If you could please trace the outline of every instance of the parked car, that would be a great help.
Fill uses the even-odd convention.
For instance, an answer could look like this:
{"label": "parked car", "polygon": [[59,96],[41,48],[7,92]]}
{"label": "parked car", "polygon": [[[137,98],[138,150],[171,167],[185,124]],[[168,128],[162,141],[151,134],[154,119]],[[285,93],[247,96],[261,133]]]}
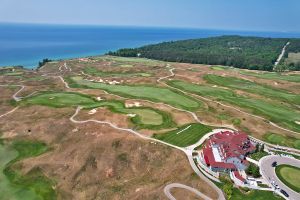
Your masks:
{"label": "parked car", "polygon": [[282,189],[280,191],[284,196],[289,197],[288,193]]}
{"label": "parked car", "polygon": [[272,164],[272,167],[276,167],[277,166],[277,162],[275,160]]}

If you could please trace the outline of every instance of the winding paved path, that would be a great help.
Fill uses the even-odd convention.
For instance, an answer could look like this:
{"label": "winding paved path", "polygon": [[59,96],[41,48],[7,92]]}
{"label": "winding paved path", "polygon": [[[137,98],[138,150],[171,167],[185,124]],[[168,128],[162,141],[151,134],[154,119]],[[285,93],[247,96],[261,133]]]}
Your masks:
{"label": "winding paved path", "polygon": [[171,183],[173,184],[169,184],[164,188],[164,192],[167,197],[171,200],[176,200],[176,198],[172,195],[170,190],[174,188],[179,188],[187,190],[189,190],[189,191],[194,193],[201,198],[207,200],[212,200],[212,199],[204,194],[193,188],[179,183]]}

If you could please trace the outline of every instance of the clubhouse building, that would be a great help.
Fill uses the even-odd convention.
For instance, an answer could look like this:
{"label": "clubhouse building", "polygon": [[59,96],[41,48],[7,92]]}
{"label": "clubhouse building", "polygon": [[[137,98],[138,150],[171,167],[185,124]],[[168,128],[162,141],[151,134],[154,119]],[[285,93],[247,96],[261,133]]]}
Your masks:
{"label": "clubhouse building", "polygon": [[204,165],[214,172],[224,172],[228,173],[232,172],[237,176],[236,178],[240,179],[238,172],[240,171],[244,171],[247,167],[249,163],[246,159],[247,155],[254,152],[256,148],[247,135],[243,133],[238,132],[224,131],[220,132],[210,136],[205,142],[201,151],[200,152],[200,159]]}

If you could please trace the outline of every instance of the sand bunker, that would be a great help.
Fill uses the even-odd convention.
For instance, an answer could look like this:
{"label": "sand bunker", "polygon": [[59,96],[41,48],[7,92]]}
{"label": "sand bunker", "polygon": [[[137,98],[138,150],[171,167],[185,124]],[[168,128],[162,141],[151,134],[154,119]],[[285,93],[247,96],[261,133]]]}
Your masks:
{"label": "sand bunker", "polygon": [[91,115],[96,113],[97,111],[97,109],[93,109],[89,111],[89,112],[87,113]]}

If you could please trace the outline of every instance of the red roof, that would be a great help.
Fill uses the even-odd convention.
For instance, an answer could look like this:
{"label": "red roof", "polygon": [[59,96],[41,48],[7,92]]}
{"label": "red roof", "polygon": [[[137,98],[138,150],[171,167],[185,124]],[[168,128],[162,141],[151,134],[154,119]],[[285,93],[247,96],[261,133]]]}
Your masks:
{"label": "red roof", "polygon": [[235,171],[233,172],[235,177],[243,182],[245,182],[245,180],[240,174],[238,171]]}
{"label": "red roof", "polygon": [[235,165],[231,163],[220,162],[216,162],[214,158],[213,151],[212,153],[212,148],[206,147],[203,149],[204,157],[205,161],[208,166],[219,168],[230,169],[236,169]]}
{"label": "red roof", "polygon": [[[226,163],[225,161],[229,158],[234,157],[241,159],[240,156],[244,156],[249,152],[255,150],[255,146],[250,142],[250,140],[246,134],[237,132],[223,131],[225,132],[220,132],[213,135],[207,140],[205,144],[203,149],[204,157],[206,164],[215,167],[231,169],[236,169],[235,165],[231,163]],[[214,145],[218,146],[222,159],[224,162],[216,162],[212,151],[212,146]],[[247,165],[247,163],[244,159],[240,161],[246,165]]]}

